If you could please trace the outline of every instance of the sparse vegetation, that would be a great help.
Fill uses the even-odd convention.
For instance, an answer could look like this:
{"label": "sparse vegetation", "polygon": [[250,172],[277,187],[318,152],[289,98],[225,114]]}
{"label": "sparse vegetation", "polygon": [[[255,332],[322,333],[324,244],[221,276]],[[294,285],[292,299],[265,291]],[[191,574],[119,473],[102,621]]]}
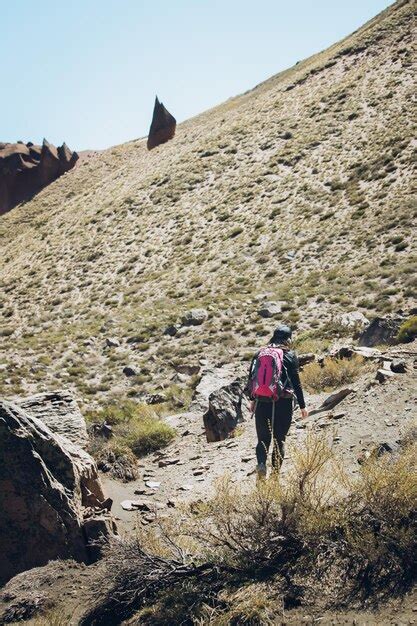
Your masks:
{"label": "sparse vegetation", "polygon": [[322,363],[313,362],[306,365],[301,374],[303,384],[307,390],[313,393],[332,390],[340,386],[352,383],[369,368],[361,356],[355,356],[349,359],[337,359],[329,357],[324,358]]}
{"label": "sparse vegetation", "polygon": [[[337,608],[354,599],[360,602],[376,603],[388,595],[402,593],[414,583],[416,574],[413,559],[417,545],[417,539],[414,516],[417,505],[417,490],[413,474],[417,469],[416,442],[409,444],[396,456],[387,454],[364,463],[356,480],[347,476],[325,440],[310,435],[302,448],[293,451],[294,467],[286,478],[273,477],[250,492],[226,480],[222,481],[213,500],[192,506],[190,510],[182,512],[178,521],[161,527],[162,532],[150,536],[148,532],[109,548],[106,567],[97,589],[101,596],[96,606],[83,621],[84,626],[103,615],[125,619],[134,613],[143,624],[181,623],[202,620],[209,610],[213,624],[250,623],[262,616],[267,620],[280,617],[282,608],[306,604],[318,593],[326,607]],[[329,592],[325,595],[320,593],[324,584]],[[234,617],[242,621],[225,621]]]}
{"label": "sparse vegetation", "polygon": [[93,439],[91,445],[91,452],[98,461],[101,468],[111,472],[117,477],[124,479],[131,479],[135,477],[135,459],[166,446],[170,443],[175,436],[175,430],[158,417],[151,407],[145,404],[141,404],[126,400],[123,404],[109,405],[97,411],[86,412],[86,420],[93,425],[107,424],[111,426],[112,432],[110,438],[105,438],[99,431],[92,430]]}
{"label": "sparse vegetation", "polygon": [[397,339],[400,343],[410,342],[414,340],[417,336],[417,316],[413,316],[401,324],[398,332]]}

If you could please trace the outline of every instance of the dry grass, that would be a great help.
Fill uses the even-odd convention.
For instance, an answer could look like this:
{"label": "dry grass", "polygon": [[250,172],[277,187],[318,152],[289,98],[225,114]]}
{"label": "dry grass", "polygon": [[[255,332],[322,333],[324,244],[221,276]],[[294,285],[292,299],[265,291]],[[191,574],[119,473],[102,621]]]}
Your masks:
{"label": "dry grass", "polygon": [[145,533],[109,549],[106,572],[100,582],[102,596],[96,607],[82,623],[86,626],[99,616],[116,616],[119,621],[137,611],[135,624],[177,624],[185,622],[200,624],[254,624],[271,623],[280,616],[284,608],[316,601],[319,596],[323,607],[334,608],[353,601],[370,604],[406,591],[415,581],[414,555],[417,545],[415,513],[417,506],[417,445],[415,441],[407,446],[397,455],[386,454],[380,458],[373,458],[363,465],[356,479],[347,477],[325,439],[309,435],[303,447],[297,450],[293,470],[283,479],[276,476],[251,490],[245,490],[225,479],[220,482],[216,496],[207,503],[193,504],[190,509],[181,512],[176,523],[170,522],[169,529],[160,522],[160,531],[147,547],[147,537]]}
{"label": "dry grass", "polygon": [[417,336],[417,316],[414,316],[403,322],[398,331],[397,340],[401,343],[410,342],[414,340]]}
{"label": "dry grass", "polygon": [[149,405],[129,401],[115,405],[110,405],[96,411],[90,411],[86,413],[86,419],[92,426],[106,423],[112,427],[112,434],[109,440],[92,429],[92,440],[90,446],[90,451],[97,460],[101,469],[105,471],[110,471],[116,477],[126,480],[134,479],[136,475],[135,466],[135,459],[166,446],[175,438],[175,430],[161,419]]}
{"label": "dry grass", "polygon": [[315,362],[307,364],[303,369],[301,376],[303,384],[307,390],[313,393],[324,391],[329,391],[343,385],[349,384],[353,382],[368,370],[369,372],[369,366],[361,356],[355,356],[350,359],[336,359],[328,357],[324,359],[322,364]]}

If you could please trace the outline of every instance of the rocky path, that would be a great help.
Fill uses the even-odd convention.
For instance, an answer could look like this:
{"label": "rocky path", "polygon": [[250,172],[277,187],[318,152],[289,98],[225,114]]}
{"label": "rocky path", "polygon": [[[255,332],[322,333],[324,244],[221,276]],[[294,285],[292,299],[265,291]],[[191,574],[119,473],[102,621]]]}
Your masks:
{"label": "rocky path", "polygon": [[[103,479],[105,490],[114,501],[113,510],[122,533],[132,531],[137,523],[148,525],[155,520],[154,510],[165,516],[182,502],[207,498],[213,493],[217,479],[229,473],[232,482],[253,484],[256,461],[254,451],[256,440],[254,421],[244,412],[246,419],[238,428],[235,437],[219,442],[207,443],[203,423],[203,409],[200,404],[191,412],[171,416],[166,419],[176,428],[178,435],[174,442],[164,450],[142,459],[140,465],[140,477],[136,481],[123,484],[105,475]],[[389,377],[382,383],[375,379],[379,365],[375,360],[369,373],[350,387],[351,391],[334,409],[313,414],[306,420],[301,420],[299,411],[295,412],[294,419],[287,441],[287,449],[283,472],[287,472],[291,464],[291,449],[295,446],[301,444],[310,430],[324,433],[351,472],[356,473],[359,467],[358,460],[366,457],[376,446],[384,444],[385,449],[394,450],[406,425],[417,418],[417,389],[415,383],[416,357],[411,347],[401,354],[405,361],[406,371]],[[310,410],[317,409],[329,394],[322,394],[306,397]],[[397,354],[392,349],[389,359]]]}

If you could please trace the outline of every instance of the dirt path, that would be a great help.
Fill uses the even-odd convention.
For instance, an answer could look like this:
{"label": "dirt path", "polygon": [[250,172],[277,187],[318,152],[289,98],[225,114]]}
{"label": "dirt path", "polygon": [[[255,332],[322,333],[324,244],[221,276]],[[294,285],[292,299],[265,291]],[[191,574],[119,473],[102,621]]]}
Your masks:
{"label": "dirt path", "polygon": [[[249,418],[240,426],[236,437],[217,443],[207,443],[204,431],[202,409],[169,417],[168,421],[177,429],[178,437],[163,451],[150,455],[141,461],[140,476],[136,481],[123,484],[104,475],[103,480],[106,491],[114,501],[113,510],[122,533],[131,532],[137,523],[146,524],[152,523],[154,516],[148,509],[156,508],[165,515],[181,502],[208,498],[213,492],[216,480],[228,473],[233,482],[250,484],[254,482],[256,436],[253,420]],[[294,420],[287,439],[287,452],[282,471],[287,472],[291,464],[291,447],[301,444],[309,430],[325,433],[350,472],[356,473],[359,467],[358,458],[377,444],[385,443],[394,449],[404,427],[412,419],[417,419],[417,391],[415,383],[414,355],[406,352],[407,372],[396,375],[382,384],[374,380],[378,364],[373,364],[371,372],[352,385],[354,391],[332,410],[310,416],[307,420],[301,421],[299,410],[294,413]],[[141,501],[144,511],[122,509],[121,503],[126,500]],[[318,407],[328,394],[307,397],[308,406],[312,409]]]}

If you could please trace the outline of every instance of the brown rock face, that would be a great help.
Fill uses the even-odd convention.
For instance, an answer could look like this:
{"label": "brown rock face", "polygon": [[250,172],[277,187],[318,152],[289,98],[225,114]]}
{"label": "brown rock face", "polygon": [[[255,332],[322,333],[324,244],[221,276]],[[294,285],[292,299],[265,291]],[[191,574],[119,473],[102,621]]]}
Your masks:
{"label": "brown rock face", "polygon": [[147,143],[148,151],[168,141],[174,137],[176,128],[176,120],[167,110],[161,101],[160,103],[157,96],[155,102],[152,121],[149,132]]}
{"label": "brown rock face", "polygon": [[61,147],[57,148],[44,139],[42,146],[37,146],[29,142],[25,144],[19,142],[15,144],[5,143],[0,143],[0,214],[5,213],[21,202],[27,200],[46,186],[73,167],[78,159],[78,154],[69,150],[65,143]]}
{"label": "brown rock face", "polygon": [[[89,546],[89,540],[97,538],[101,535],[108,536],[116,531],[111,517],[105,512],[110,506],[103,493],[94,460],[82,447],[67,437],[51,429],[59,422],[58,417],[64,414],[64,402],[52,401],[49,394],[43,411],[41,407],[41,396],[29,402],[27,410],[15,404],[0,400],[0,585],[21,571],[45,564],[51,560],[61,558],[73,558],[78,561],[91,562],[99,556],[96,546]],[[34,415],[46,415],[49,410],[54,411],[54,404],[58,405],[50,421],[50,427]],[[75,430],[69,425],[71,418],[69,413],[66,426],[60,426],[61,431],[68,431],[72,436]],[[72,403],[69,407],[77,422],[78,416]]]}

